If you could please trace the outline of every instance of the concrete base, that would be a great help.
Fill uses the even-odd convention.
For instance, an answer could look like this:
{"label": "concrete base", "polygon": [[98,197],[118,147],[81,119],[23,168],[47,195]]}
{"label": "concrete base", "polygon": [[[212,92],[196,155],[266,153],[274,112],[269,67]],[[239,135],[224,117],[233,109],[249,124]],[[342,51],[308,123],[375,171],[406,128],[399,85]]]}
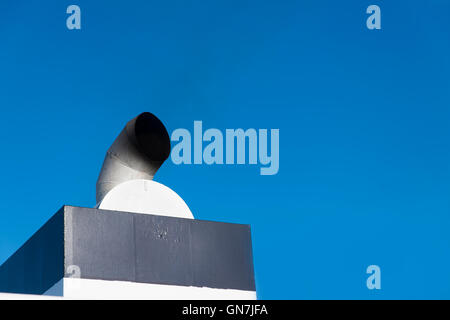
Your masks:
{"label": "concrete base", "polygon": [[194,287],[167,285],[150,284],[121,281],[109,281],[85,279],[66,278],[62,279],[45,293],[46,296],[63,297],[66,299],[84,299],[133,300],[256,300],[256,291],[249,291],[229,289],[221,289],[202,287]]}

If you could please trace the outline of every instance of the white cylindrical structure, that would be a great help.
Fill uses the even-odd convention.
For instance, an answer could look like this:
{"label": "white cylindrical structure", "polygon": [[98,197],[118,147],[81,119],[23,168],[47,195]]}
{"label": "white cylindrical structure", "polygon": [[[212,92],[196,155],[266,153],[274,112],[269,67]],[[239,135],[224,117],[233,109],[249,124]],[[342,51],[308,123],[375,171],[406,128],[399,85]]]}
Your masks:
{"label": "white cylindrical structure", "polygon": [[100,203],[105,195],[116,186],[129,180],[140,179],[152,180],[156,172],[167,158],[170,156],[170,137],[164,125],[157,117],[150,113],[144,112],[128,122],[125,127],[107,151],[102,168],[97,181],[96,194],[97,204]]}
{"label": "white cylindrical structure", "polygon": [[106,194],[98,205],[98,209],[122,211],[148,214],[169,216],[183,218],[194,219],[193,215],[189,208],[182,198],[176,192],[162,184],[151,180],[139,179],[124,182],[116,186]]}

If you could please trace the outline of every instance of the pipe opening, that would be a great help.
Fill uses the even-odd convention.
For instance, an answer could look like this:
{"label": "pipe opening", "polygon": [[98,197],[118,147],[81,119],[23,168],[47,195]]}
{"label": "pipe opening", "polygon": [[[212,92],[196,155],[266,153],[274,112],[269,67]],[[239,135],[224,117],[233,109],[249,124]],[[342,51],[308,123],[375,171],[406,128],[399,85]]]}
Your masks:
{"label": "pipe opening", "polygon": [[148,112],[144,112],[137,117],[135,122],[134,131],[136,142],[140,151],[153,161],[164,161],[169,157],[171,148],[169,135],[163,123],[154,115]]}

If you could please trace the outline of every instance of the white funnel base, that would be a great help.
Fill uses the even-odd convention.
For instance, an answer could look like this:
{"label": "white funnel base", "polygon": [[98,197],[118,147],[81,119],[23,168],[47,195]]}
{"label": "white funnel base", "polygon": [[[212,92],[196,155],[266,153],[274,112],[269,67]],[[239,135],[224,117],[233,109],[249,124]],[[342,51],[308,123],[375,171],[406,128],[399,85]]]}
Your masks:
{"label": "white funnel base", "polygon": [[184,218],[194,219],[193,215],[189,208],[182,198],[175,192],[166,186],[151,180],[137,179],[124,182],[111,189],[97,206],[97,209],[122,211],[138,213],[168,216]]}

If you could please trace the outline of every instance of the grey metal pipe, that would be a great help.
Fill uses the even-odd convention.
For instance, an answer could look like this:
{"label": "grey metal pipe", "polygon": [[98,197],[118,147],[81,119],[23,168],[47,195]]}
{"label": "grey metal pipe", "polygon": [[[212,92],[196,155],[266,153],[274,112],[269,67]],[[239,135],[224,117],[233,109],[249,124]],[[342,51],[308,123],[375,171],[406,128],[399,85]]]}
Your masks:
{"label": "grey metal pipe", "polygon": [[108,150],[105,157],[102,168],[97,181],[96,188],[96,196],[97,204],[99,204],[106,194],[117,185],[128,180],[139,179],[145,179],[152,180],[156,172],[167,158],[169,157],[171,148],[169,135],[163,123],[155,116],[148,112],[144,112],[128,122],[124,128]]}

